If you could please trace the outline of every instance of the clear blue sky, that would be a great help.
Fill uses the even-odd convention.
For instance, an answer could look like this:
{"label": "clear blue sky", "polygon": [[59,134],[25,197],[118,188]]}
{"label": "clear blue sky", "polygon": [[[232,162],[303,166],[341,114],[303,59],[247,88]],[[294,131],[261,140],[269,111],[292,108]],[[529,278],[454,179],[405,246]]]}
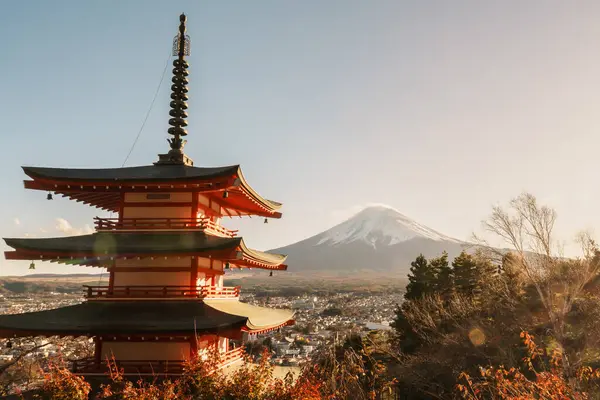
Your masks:
{"label": "clear blue sky", "polygon": [[[504,202],[526,189],[559,211],[559,232],[568,240],[578,229],[599,226],[597,173],[600,118],[600,2],[530,1],[366,1],[339,0],[265,1],[51,1],[3,2],[0,17],[0,166],[2,177],[1,236],[48,236],[85,231],[99,211],[62,199],[45,201],[45,193],[23,190],[21,165],[68,167],[120,167],[139,129],[165,65],[181,12],[188,14],[188,31],[192,41],[188,153],[198,165],[214,166],[240,163],[248,180],[262,195],[284,203],[284,219],[265,225],[258,219],[236,222],[250,246],[263,249],[289,244],[332,226],[359,206],[370,202],[387,203],[416,220],[446,234],[466,240],[497,201]],[[167,147],[168,75],[145,129],[127,165],[151,164]],[[1,260],[0,275],[27,273],[22,264]],[[73,271],[41,264],[37,272]]]}

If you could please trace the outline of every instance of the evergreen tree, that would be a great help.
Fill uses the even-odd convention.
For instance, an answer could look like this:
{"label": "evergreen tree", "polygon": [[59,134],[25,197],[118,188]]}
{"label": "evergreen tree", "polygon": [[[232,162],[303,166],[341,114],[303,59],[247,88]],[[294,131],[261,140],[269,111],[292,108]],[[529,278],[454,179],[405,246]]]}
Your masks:
{"label": "evergreen tree", "polygon": [[499,267],[493,263],[489,259],[484,257],[477,256],[475,257],[476,267],[476,277],[478,288],[480,292],[484,291],[491,284],[492,280],[499,276]]}
{"label": "evergreen tree", "polygon": [[408,276],[409,282],[406,288],[406,292],[404,296],[405,300],[410,300],[422,298],[425,295],[433,293],[436,282],[436,275],[434,270],[423,255],[421,253],[411,264],[410,272]]}
{"label": "evergreen tree", "polygon": [[485,290],[486,286],[490,284],[491,280],[498,275],[498,267],[493,265],[491,261],[483,257],[473,256],[463,251],[459,256],[455,258],[452,264],[452,268],[454,277],[454,285],[457,292],[463,294],[473,296],[481,293]]}
{"label": "evergreen tree", "polygon": [[457,292],[466,295],[473,295],[478,287],[478,275],[476,262],[472,256],[463,251],[452,261],[452,267],[454,278],[454,285]]}
{"label": "evergreen tree", "polygon": [[453,270],[449,265],[448,258],[448,254],[445,250],[441,256],[430,260],[429,263],[435,274],[435,284],[434,291],[442,296],[446,296],[452,293],[454,284],[453,279]]}

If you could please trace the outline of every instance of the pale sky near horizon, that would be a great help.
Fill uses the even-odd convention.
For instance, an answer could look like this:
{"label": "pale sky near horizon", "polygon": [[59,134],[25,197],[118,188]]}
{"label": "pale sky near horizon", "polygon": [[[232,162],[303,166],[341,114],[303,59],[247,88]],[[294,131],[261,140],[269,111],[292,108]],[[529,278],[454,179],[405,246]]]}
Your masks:
{"label": "pale sky near horizon", "polygon": [[[58,197],[46,202],[44,192],[23,190],[21,165],[64,167],[120,167],[140,127],[162,73],[181,12],[188,14],[188,32],[192,40],[187,154],[200,166],[240,164],[249,183],[264,196],[284,203],[284,219],[265,224],[258,218],[228,224],[240,228],[246,242],[257,249],[276,248],[308,237],[337,224],[367,203],[385,203],[427,226],[458,239],[468,239],[497,202],[503,203],[527,190],[558,211],[557,233],[567,241],[579,230],[600,227],[596,178],[600,120],[600,1],[565,2],[556,0],[504,1],[295,0],[291,1],[39,1],[3,2],[0,14],[0,165],[3,188],[0,237],[53,236],[86,232],[99,211]],[[149,119],[127,165],[148,165],[166,148],[170,67]],[[0,257],[0,275],[27,274],[27,263],[9,262]],[[37,263],[36,272],[96,272],[100,270]]]}

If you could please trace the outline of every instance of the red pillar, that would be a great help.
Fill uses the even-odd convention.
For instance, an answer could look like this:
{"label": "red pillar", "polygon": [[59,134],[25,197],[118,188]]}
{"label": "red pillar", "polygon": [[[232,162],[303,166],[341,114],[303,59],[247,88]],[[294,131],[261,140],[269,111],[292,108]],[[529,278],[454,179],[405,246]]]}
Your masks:
{"label": "red pillar", "polygon": [[121,191],[120,196],[119,209],[119,213],[118,217],[119,223],[122,223],[123,219],[124,208],[125,198],[125,193]]}
{"label": "red pillar", "polygon": [[190,358],[193,359],[197,357],[198,353],[198,337],[195,335],[194,334],[191,338],[190,347]]}
{"label": "red pillar", "polygon": [[190,218],[195,221],[197,220],[198,216],[198,207],[199,197],[198,199],[199,194],[197,193],[192,193],[192,200],[191,213]]}
{"label": "red pillar", "polygon": [[100,337],[95,337],[94,340],[95,347],[94,348],[94,355],[95,363],[99,366],[102,360],[101,357],[102,345],[102,341],[98,338]]}
{"label": "red pillar", "polygon": [[114,288],[114,283],[115,273],[116,261],[112,261],[114,262],[111,262],[109,270],[109,284],[108,282],[109,287],[109,291],[111,294]]}
{"label": "red pillar", "polygon": [[191,257],[190,288],[192,290],[196,290],[197,285],[198,273],[198,259],[197,257],[193,257],[192,259]]}

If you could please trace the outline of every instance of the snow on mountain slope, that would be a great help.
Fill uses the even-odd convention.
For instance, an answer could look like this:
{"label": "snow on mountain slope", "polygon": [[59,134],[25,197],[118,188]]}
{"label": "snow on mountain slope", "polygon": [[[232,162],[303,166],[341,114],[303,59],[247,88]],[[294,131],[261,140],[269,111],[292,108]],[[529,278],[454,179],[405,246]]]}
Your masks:
{"label": "snow on mountain slope", "polygon": [[318,235],[316,245],[332,245],[345,244],[360,241],[364,242],[375,248],[383,246],[390,246],[416,238],[421,238],[439,241],[458,243],[463,243],[456,239],[449,237],[418,223],[402,214],[393,207],[382,205],[367,207],[351,218]]}

